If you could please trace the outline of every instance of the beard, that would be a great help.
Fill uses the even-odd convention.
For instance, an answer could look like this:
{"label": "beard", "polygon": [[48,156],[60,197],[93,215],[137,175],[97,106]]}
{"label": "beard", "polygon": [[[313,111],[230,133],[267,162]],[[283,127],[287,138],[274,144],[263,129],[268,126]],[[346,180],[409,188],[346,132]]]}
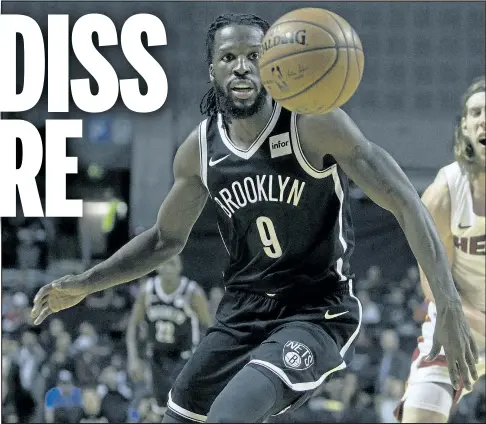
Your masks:
{"label": "beard", "polygon": [[252,103],[245,105],[243,100],[241,105],[236,103],[229,94],[226,94],[222,87],[218,83],[214,82],[215,94],[219,112],[227,118],[240,119],[248,118],[254,115],[260,111],[266,102],[267,94],[266,89],[262,86],[255,99]]}

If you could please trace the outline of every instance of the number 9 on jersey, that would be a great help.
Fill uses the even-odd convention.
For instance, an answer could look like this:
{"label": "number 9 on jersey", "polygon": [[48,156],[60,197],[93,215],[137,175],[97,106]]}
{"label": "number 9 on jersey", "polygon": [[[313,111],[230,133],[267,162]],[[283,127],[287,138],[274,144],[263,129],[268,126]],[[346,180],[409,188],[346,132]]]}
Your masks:
{"label": "number 9 on jersey", "polygon": [[263,246],[263,250],[269,257],[274,258],[278,258],[282,256],[282,250],[276,234],[275,228],[271,219],[265,216],[261,216],[257,218],[256,223]]}

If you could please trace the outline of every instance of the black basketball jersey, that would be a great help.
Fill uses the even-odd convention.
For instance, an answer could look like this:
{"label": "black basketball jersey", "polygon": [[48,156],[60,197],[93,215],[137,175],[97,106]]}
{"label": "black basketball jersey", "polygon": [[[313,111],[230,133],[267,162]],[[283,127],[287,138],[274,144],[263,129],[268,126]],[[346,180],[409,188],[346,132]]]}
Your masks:
{"label": "black basketball jersey", "polygon": [[168,294],[163,291],[160,276],[148,278],[145,288],[145,321],[148,327],[149,353],[180,353],[192,350],[194,346],[198,344],[200,335],[199,332],[199,321],[197,315],[192,309],[190,305],[190,298],[196,287],[196,283],[187,279],[186,277],[181,277],[181,282],[177,289],[172,293]]}
{"label": "black basketball jersey", "polygon": [[219,230],[229,256],[229,263],[224,273],[225,285],[256,292],[280,294],[309,285],[316,289],[330,290],[351,278],[349,266],[349,258],[354,246],[354,239],[348,197],[348,179],[331,155],[323,158],[323,170],[317,170],[308,163],[301,150],[296,123],[297,115],[275,103],[271,119],[247,151],[239,149],[230,140],[220,115],[210,117],[200,124],[199,133],[202,179],[216,205]]}

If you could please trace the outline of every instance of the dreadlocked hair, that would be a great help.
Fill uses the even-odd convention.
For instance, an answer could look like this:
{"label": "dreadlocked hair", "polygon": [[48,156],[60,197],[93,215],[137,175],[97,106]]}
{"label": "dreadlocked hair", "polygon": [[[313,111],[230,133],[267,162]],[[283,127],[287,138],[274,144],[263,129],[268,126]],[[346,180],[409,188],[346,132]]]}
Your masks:
{"label": "dreadlocked hair", "polygon": [[462,98],[462,115],[458,120],[455,127],[455,138],[454,151],[455,157],[463,172],[472,175],[476,174],[478,170],[475,155],[475,151],[469,138],[463,133],[462,126],[462,118],[465,118],[468,112],[467,107],[467,100],[475,94],[479,92],[485,92],[485,76],[481,76],[473,80],[473,81],[465,93]]}
{"label": "dreadlocked hair", "polygon": [[[265,35],[270,26],[266,21],[253,14],[228,13],[226,14],[219,15],[209,27],[206,38],[206,62],[209,67],[212,63],[215,34],[221,28],[234,24],[254,26],[260,28]],[[200,105],[201,114],[209,116],[217,114],[220,109],[214,87],[211,87],[202,98]]]}

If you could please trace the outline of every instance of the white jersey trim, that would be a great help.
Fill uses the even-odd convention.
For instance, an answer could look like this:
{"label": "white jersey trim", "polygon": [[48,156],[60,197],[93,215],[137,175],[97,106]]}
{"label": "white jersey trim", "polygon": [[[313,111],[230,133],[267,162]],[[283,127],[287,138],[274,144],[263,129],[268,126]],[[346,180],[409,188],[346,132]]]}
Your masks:
{"label": "white jersey trim", "polygon": [[[339,224],[339,240],[343,249],[343,255],[347,249],[347,244],[343,235],[343,227],[342,223],[343,219],[343,215],[342,211],[343,205],[344,195],[337,169],[337,163],[323,170],[318,170],[311,165],[305,157],[301,147],[297,127],[297,114],[292,112],[291,119],[291,140],[295,156],[300,165],[305,172],[316,179],[322,179],[332,175],[335,191],[340,203],[338,220]],[[340,277],[340,281],[346,281],[346,278],[342,273],[343,260],[341,256],[336,262],[336,271]]]}
{"label": "white jersey trim", "polygon": [[248,159],[258,150],[273,130],[279,119],[281,110],[281,105],[275,102],[272,114],[269,120],[264,128],[248,149],[244,150],[237,148],[230,139],[224,126],[221,114],[218,114],[217,120],[217,124],[220,136],[223,142],[232,153],[244,159]]}
{"label": "white jersey trim", "polygon": [[291,122],[290,126],[291,132],[291,141],[295,156],[298,162],[304,171],[311,176],[317,179],[322,179],[328,177],[338,166],[335,164],[323,170],[318,170],[311,165],[305,157],[301,147],[297,127],[297,114],[292,112],[291,117]]}
{"label": "white jersey trim", "polygon": [[186,286],[188,282],[187,278],[183,276],[180,279],[180,283],[174,292],[167,294],[164,290],[162,286],[162,279],[158,275],[153,278],[153,285],[155,289],[155,292],[160,299],[166,303],[170,303],[174,301],[175,297],[184,291]]}
{"label": "white jersey trim", "polygon": [[451,203],[451,229],[454,234],[457,232],[459,225],[465,225],[470,226],[474,225],[477,217],[474,213],[472,195],[469,181],[466,175],[464,175],[457,161],[443,168],[439,171],[444,174],[447,181]]}
{"label": "white jersey trim", "polygon": [[[344,193],[341,184],[336,165],[335,164],[332,170],[332,174],[334,185],[335,192],[339,200],[339,212],[338,216],[339,228],[339,240],[342,246],[343,250],[343,256],[347,249],[347,244],[344,238],[343,233],[343,223],[342,225],[343,215],[342,209],[343,207]],[[340,281],[346,281],[347,278],[342,274],[343,259],[342,257],[337,260],[336,265],[336,270],[340,277]]]}
{"label": "white jersey trim", "polygon": [[229,256],[230,254],[230,253],[223,237],[219,224],[219,222],[217,222],[217,226],[221,239],[226,250],[228,254]]}
{"label": "white jersey trim", "polygon": [[249,364],[256,364],[268,369],[276,374],[288,387],[297,392],[313,390],[315,389],[323,383],[327,376],[339,370],[346,368],[346,364],[344,361],[336,367],[328,371],[324,374],[316,381],[312,382],[298,383],[292,383],[284,371],[280,368],[266,361],[255,359],[249,362]]}
{"label": "white jersey trim", "polygon": [[208,162],[207,153],[207,125],[208,119],[206,119],[200,123],[199,128],[199,143],[200,149],[199,147],[200,159],[200,169],[201,179],[205,187],[207,188],[207,166]]}
{"label": "white jersey trim", "polygon": [[362,306],[360,301],[359,298],[354,295],[353,288],[353,281],[351,280],[350,279],[348,285],[349,289],[349,293],[350,297],[356,300],[358,307],[358,315],[359,313],[358,325],[356,329],[353,333],[348,341],[343,347],[340,352],[341,356],[344,357],[344,356],[353,342],[354,342],[358,335],[361,328],[362,322]]}
{"label": "white jersey trim", "polygon": [[207,416],[195,413],[187,410],[174,403],[171,396],[171,391],[169,391],[168,397],[168,401],[167,405],[169,409],[181,416],[190,420],[203,423],[207,420]]}

